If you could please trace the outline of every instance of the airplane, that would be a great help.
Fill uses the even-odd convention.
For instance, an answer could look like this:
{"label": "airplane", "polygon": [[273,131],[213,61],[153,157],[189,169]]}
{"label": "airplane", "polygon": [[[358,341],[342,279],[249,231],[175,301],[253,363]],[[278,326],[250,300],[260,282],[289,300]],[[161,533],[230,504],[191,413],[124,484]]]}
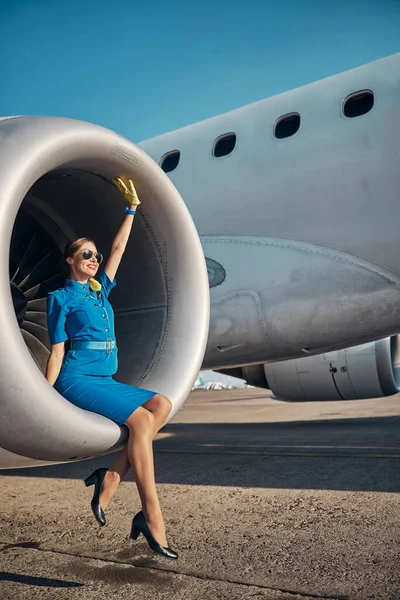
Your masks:
{"label": "airplane", "polygon": [[397,227],[399,219],[400,53],[374,62],[135,145],[116,133],[90,123],[55,117],[8,117],[0,120],[0,238],[3,249],[0,262],[0,310],[3,335],[0,356],[0,468],[6,468],[80,460],[116,450],[126,442],[126,429],[99,415],[75,407],[58,394],[43,377],[49,351],[45,305],[48,292],[63,285],[58,266],[66,240],[89,234],[102,250],[108,248],[121,221],[122,201],[110,180],[117,175],[133,179],[143,204],[118,274],[118,285],[113,293],[120,366],[116,379],[136,385],[144,385],[168,396],[173,403],[172,418],[186,398],[201,368],[245,375],[249,383],[271,388],[277,397],[304,401],[304,392],[342,397],[371,397],[398,392],[398,353],[400,270],[397,259],[400,248]]}
{"label": "airplane", "polygon": [[276,397],[290,401],[350,399],[385,396],[399,392],[400,380],[397,301],[399,269],[396,259],[398,248],[396,219],[399,194],[396,166],[398,155],[399,73],[400,53],[387,58],[152,139],[139,145],[163,167],[185,200],[198,229],[206,258],[210,282],[211,308],[210,328],[203,367],[239,377],[252,385],[272,389]]}

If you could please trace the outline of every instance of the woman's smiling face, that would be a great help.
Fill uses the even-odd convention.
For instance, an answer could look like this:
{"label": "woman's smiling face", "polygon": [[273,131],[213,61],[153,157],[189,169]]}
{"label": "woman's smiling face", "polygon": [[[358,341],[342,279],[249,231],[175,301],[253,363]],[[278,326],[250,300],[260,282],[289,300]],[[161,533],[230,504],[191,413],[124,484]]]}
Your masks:
{"label": "woman's smiling face", "polygon": [[[97,248],[92,242],[85,242],[74,254],[73,256],[66,259],[70,269],[70,276],[78,280],[95,276],[99,268],[99,264],[96,258]],[[84,250],[89,250],[93,253],[90,258],[85,259],[83,253]]]}

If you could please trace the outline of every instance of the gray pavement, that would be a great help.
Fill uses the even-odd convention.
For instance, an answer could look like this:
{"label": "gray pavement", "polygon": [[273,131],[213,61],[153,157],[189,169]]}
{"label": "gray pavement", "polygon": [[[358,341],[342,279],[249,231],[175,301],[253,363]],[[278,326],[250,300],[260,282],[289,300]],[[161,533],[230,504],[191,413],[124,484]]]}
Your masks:
{"label": "gray pavement", "polygon": [[131,475],[122,483],[107,512],[108,526],[99,529],[89,509],[91,490],[85,488],[81,480],[96,467],[111,464],[113,456],[79,463],[0,472],[0,599],[26,598],[57,599],[149,598],[230,599],[264,598],[274,600],[332,598],[400,600],[400,397],[352,402],[287,404],[272,400],[267,390],[250,389],[217,392],[194,392],[171,422],[155,439],[156,476],[170,544],[180,552],[179,561],[169,561],[151,553],[142,536],[135,543],[128,539],[131,518],[140,506],[136,488]]}

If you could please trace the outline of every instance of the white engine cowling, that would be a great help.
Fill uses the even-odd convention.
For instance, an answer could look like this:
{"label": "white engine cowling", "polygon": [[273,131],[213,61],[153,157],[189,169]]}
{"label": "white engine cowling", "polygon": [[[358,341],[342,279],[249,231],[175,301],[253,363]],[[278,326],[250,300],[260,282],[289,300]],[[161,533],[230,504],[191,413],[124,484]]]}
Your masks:
{"label": "white engine cowling", "polygon": [[131,237],[117,275],[117,286],[111,297],[115,315],[119,368],[116,379],[157,391],[169,397],[173,404],[172,417],[187,397],[202,363],[209,327],[209,288],[204,256],[195,226],[181,197],[167,176],[152,159],[131,142],[111,131],[88,123],[62,118],[32,117],[15,117],[0,120],[0,310],[2,326],[0,361],[0,448],[0,467],[24,464],[24,459],[11,460],[12,454],[40,461],[58,461],[75,460],[111,451],[126,441],[126,430],[106,418],[75,407],[56,392],[43,377],[50,346],[47,334],[46,299],[48,292],[64,284],[59,272],[59,263],[65,243],[74,237],[91,236],[106,257],[114,237],[123,220],[125,203],[110,181],[114,176],[133,178],[142,202],[136,218]]}
{"label": "white engine cowling", "polygon": [[369,343],[313,356],[223,371],[243,378],[250,384],[270,389],[277,399],[288,401],[322,401],[362,399],[380,397],[396,394],[400,391],[400,348],[398,335]]}

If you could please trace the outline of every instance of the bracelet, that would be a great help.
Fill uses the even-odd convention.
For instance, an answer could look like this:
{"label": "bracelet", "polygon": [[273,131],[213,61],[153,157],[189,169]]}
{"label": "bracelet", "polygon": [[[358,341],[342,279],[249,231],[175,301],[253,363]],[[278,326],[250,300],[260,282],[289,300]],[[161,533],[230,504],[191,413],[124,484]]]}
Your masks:
{"label": "bracelet", "polygon": [[137,209],[133,210],[128,207],[126,207],[125,212],[128,214],[134,215],[136,214],[136,210]]}

